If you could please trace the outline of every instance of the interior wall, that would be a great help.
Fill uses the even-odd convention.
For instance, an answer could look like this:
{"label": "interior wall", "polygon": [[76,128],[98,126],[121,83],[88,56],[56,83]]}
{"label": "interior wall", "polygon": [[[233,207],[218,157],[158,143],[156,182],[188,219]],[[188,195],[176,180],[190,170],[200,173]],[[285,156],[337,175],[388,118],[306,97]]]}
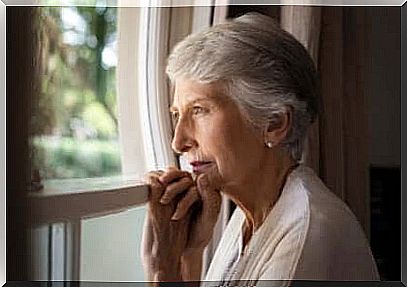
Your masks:
{"label": "interior wall", "polygon": [[365,55],[367,69],[366,78],[366,87],[369,110],[369,162],[371,166],[390,167],[395,167],[400,166],[400,88],[401,80],[400,35],[400,10],[398,7],[390,8],[377,7],[367,9],[367,22],[369,29],[366,30],[369,48],[370,52]]}
{"label": "interior wall", "polygon": [[368,107],[368,138],[370,175],[370,191],[371,227],[370,240],[372,251],[376,259],[380,275],[382,280],[400,281],[400,243],[400,220],[401,216],[400,209],[400,166],[401,146],[400,141],[401,115],[400,111],[401,93],[401,40],[400,35],[401,9],[397,7],[372,7],[366,9],[366,36],[368,49],[366,50],[365,59],[366,72],[365,77],[365,88]]}

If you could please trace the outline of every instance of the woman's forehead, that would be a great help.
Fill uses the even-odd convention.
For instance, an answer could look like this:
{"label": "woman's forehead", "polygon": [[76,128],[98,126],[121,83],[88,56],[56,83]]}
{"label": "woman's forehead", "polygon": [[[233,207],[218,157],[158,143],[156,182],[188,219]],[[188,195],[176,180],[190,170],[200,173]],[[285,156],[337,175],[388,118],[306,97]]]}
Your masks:
{"label": "woman's forehead", "polygon": [[219,83],[215,83],[205,84],[192,80],[181,79],[183,80],[177,80],[175,83],[172,102],[172,106],[175,108],[186,105],[192,102],[199,101],[211,101],[216,102],[222,100],[224,97],[221,92],[221,88]]}

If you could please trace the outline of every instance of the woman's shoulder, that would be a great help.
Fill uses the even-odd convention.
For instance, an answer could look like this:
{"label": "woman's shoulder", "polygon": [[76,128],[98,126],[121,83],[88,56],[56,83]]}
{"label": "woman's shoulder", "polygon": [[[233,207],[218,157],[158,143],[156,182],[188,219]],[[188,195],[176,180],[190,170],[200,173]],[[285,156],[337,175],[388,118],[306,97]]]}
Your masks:
{"label": "woman's shoulder", "polygon": [[311,232],[316,232],[320,233],[324,231],[331,237],[335,236],[343,236],[343,234],[352,231],[363,235],[362,229],[357,219],[353,213],[343,200],[342,200],[330,190],[329,190],[312,169],[302,165],[293,176],[288,184],[291,184],[291,200],[302,201],[297,205],[304,205],[308,215],[308,234]]}
{"label": "woman's shoulder", "polygon": [[311,219],[324,221],[325,220],[349,220],[357,222],[356,218],[348,206],[335,194],[330,190],[327,187],[311,168],[303,165],[300,165],[293,173],[290,177],[287,183],[291,197],[295,197],[296,200],[301,200],[300,205],[306,205],[306,207],[309,211],[311,217],[317,217]]}
{"label": "woman's shoulder", "polygon": [[312,232],[320,233],[325,232],[327,236],[331,236],[331,244],[336,237],[339,241],[343,239],[344,234],[357,236],[360,238],[365,238],[363,230],[356,217],[343,200],[326,187],[322,181],[311,168],[305,166],[301,166],[293,173],[289,182],[287,182],[289,191],[288,192],[289,201],[296,201],[297,208],[302,207],[307,212],[308,221],[306,226],[308,235]]}
{"label": "woman's shoulder", "polygon": [[354,231],[363,233],[358,221],[350,209],[342,200],[326,187],[313,170],[300,164],[289,176],[278,201],[268,216],[266,225],[270,225],[272,230],[276,230],[276,226],[285,234],[291,234],[295,231],[308,234],[315,231],[312,227],[318,226],[320,230],[325,229],[331,234],[335,233],[342,234],[343,231]]}
{"label": "woman's shoulder", "polygon": [[340,280],[347,279],[351,280],[354,279],[377,279],[377,272],[373,257],[366,237],[363,230],[356,217],[345,203],[324,185],[317,175],[309,167],[301,166],[296,172],[291,179],[293,197],[295,195],[298,200],[300,197],[308,212],[308,220],[306,226],[306,235],[304,239],[301,255],[298,263],[296,275],[296,279],[336,279]]}

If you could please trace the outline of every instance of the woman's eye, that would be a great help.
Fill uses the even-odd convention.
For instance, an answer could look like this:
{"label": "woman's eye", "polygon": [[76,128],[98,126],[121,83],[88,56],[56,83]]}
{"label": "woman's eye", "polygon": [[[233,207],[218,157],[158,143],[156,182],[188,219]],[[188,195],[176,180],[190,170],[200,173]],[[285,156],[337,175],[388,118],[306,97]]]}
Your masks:
{"label": "woman's eye", "polygon": [[194,108],[193,106],[193,114],[196,115],[201,114],[205,112],[206,112],[206,108],[205,110],[204,108],[199,106],[195,106]]}

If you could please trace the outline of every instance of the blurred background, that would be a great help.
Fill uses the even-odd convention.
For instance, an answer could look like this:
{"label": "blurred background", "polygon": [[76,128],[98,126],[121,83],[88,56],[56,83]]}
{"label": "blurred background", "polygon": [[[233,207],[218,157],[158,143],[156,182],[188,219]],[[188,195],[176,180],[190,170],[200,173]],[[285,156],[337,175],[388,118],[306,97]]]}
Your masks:
{"label": "blurred background", "polygon": [[[42,178],[47,179],[78,178],[84,178],[117,175],[121,173],[120,154],[118,139],[118,129],[116,93],[116,75],[117,55],[116,51],[117,35],[117,9],[101,5],[94,7],[75,6],[67,7],[42,7],[39,19],[43,67],[41,92],[34,106],[32,126],[32,137],[34,168],[38,169]],[[44,4],[56,4],[46,0]]]}

